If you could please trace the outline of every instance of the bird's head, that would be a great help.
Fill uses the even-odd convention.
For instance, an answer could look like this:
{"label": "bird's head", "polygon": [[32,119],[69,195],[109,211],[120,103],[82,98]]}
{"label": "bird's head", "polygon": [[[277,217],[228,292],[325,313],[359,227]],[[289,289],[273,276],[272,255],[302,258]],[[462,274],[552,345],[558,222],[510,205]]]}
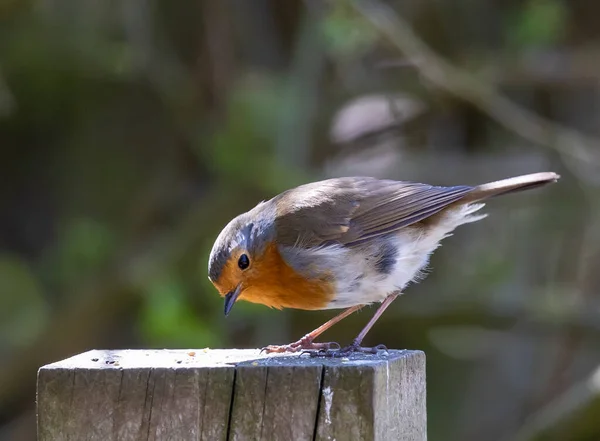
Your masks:
{"label": "bird's head", "polygon": [[214,244],[209,258],[208,273],[209,279],[225,299],[224,311],[227,316],[238,299],[279,309],[284,308],[293,308],[309,310],[322,309],[333,299],[332,269],[320,268],[322,274],[309,277],[296,271],[296,267],[305,267],[294,254],[287,254],[285,259],[280,253],[279,230],[287,220],[279,216],[278,202],[275,198],[257,206],[252,210],[235,218],[221,231]]}
{"label": "bird's head", "polygon": [[263,275],[269,271],[265,257],[265,253],[272,241],[271,233],[272,225],[265,216],[262,203],[253,210],[235,218],[221,231],[214,244],[209,257],[208,276],[211,282],[225,299],[224,313],[228,315],[236,301],[241,297],[251,301],[253,300],[246,295],[256,287],[257,281],[264,279]]}

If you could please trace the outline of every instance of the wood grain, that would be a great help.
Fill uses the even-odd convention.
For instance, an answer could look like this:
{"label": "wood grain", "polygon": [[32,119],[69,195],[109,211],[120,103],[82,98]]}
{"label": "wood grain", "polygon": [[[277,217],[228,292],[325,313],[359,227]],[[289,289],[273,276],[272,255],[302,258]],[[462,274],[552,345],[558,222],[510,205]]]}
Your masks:
{"label": "wood grain", "polygon": [[331,359],[261,354],[256,350],[160,350],[102,351],[94,350],[41,368],[38,373],[38,437],[40,441],[81,440],[136,441],[165,440],[346,440],[383,440],[426,441],[425,355],[417,351],[390,351],[377,356],[358,354],[346,359]]}

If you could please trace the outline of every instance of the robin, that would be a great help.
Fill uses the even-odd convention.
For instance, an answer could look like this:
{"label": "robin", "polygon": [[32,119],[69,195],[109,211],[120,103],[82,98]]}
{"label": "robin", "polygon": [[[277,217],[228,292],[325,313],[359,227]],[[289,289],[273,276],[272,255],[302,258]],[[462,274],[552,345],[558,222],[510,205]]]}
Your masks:
{"label": "robin", "polygon": [[[372,353],[383,347],[366,348],[361,346],[362,340],[388,306],[401,294],[408,284],[421,280],[430,256],[444,238],[460,225],[480,220],[487,215],[477,213],[491,197],[538,187],[557,181],[561,177],[551,171],[510,178],[477,186],[435,186],[412,182],[376,179],[369,177],[348,177],[331,179],[302,185],[284,192],[233,219],[218,236],[210,254],[208,271],[210,280],[224,298],[224,310],[226,317],[239,299],[279,309],[292,308],[307,310],[346,309],[338,315],[294,343],[263,348],[268,352],[286,352],[309,351],[326,354],[345,355],[355,351]],[[342,349],[337,343],[315,343],[314,339],[332,326],[362,307],[374,303],[381,303],[375,314],[350,345]]]}

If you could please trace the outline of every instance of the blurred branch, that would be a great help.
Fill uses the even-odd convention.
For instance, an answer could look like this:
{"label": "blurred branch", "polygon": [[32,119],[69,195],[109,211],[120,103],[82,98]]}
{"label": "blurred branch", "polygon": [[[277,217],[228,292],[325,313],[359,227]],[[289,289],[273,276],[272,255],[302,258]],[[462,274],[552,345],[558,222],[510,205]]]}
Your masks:
{"label": "blurred branch", "polygon": [[[599,232],[600,220],[600,206],[596,203],[590,203],[592,212],[582,235],[581,246],[576,267],[576,274],[571,293],[571,301],[581,309],[592,304],[591,298],[595,292],[595,287],[591,286],[589,279],[593,272],[597,262],[595,258],[600,249],[600,236]],[[578,348],[582,345],[585,336],[580,329],[576,329],[569,323],[560,338],[559,353],[557,360],[549,379],[545,390],[538,401],[539,404],[549,402],[565,390],[566,375],[570,367],[575,363]]]}
{"label": "blurred branch", "polygon": [[595,84],[600,78],[600,74],[596,61],[600,55],[600,49],[597,45],[591,44],[583,48],[571,47],[563,51],[559,50],[537,53],[527,53],[522,56],[516,56],[498,57],[496,53],[491,57],[478,61],[478,65],[484,66],[485,75],[495,83],[510,84],[523,84],[523,82],[533,82],[550,86],[558,84]]}
{"label": "blurred branch", "polygon": [[300,28],[293,54],[287,82],[284,112],[276,134],[276,144],[278,159],[283,164],[291,166],[300,166],[305,168],[309,166],[311,138],[319,103],[319,87],[323,74],[326,60],[322,42],[321,34],[318,27],[311,16],[306,14],[301,21]]}
{"label": "blurred branch", "polygon": [[473,314],[477,315],[484,324],[492,320],[500,326],[504,326],[518,321],[527,326],[532,333],[539,332],[543,333],[569,325],[574,330],[594,335],[600,334],[600,325],[597,312],[586,306],[574,307],[571,303],[566,301],[553,311],[544,313],[539,311],[539,309],[524,302],[516,305],[514,303],[498,304],[491,306],[488,301],[477,300],[466,302],[457,301],[437,302],[434,306],[424,305],[403,305],[402,309],[397,311],[398,316],[405,320],[413,318],[426,319],[439,325],[455,323],[458,319],[462,324]]}
{"label": "blurred branch", "polygon": [[206,56],[199,55],[197,69],[200,74],[205,70],[209,71],[212,97],[217,108],[221,108],[227,104],[227,96],[232,87],[235,74],[239,69],[237,63],[234,36],[234,30],[231,21],[230,12],[226,2],[202,1],[202,8],[205,28],[204,37],[206,41]]}
{"label": "blurred branch", "polygon": [[420,39],[407,22],[386,5],[376,0],[350,2],[357,11],[397,48],[398,48],[429,82],[459,98],[467,101],[493,118],[504,127],[537,144],[554,148],[564,157],[574,158],[585,164],[600,165],[600,157],[597,152],[600,145],[600,140],[580,133],[577,131],[545,119],[518,105],[499,93],[490,85],[482,81],[473,75],[452,65],[437,55]]}
{"label": "blurred branch", "polygon": [[0,117],[4,117],[9,115],[13,111],[15,104],[14,98],[7,84],[1,69],[0,71]]}
{"label": "blurred branch", "polygon": [[573,386],[559,397],[530,418],[515,435],[509,437],[507,441],[541,441],[573,439],[592,439],[598,430],[597,416],[600,409],[600,368],[598,368],[589,378]]}
{"label": "blurred branch", "polygon": [[[132,0],[122,4],[121,11],[121,17],[123,30],[128,41],[132,47],[133,63],[136,72],[145,77],[175,117],[172,121],[187,121],[188,119],[181,115],[190,107],[198,92],[196,81],[170,45],[167,39],[160,32],[151,11],[155,8],[155,2],[148,0]],[[187,133],[189,129],[185,126],[181,128],[183,133]],[[158,39],[155,34],[161,35]]]}

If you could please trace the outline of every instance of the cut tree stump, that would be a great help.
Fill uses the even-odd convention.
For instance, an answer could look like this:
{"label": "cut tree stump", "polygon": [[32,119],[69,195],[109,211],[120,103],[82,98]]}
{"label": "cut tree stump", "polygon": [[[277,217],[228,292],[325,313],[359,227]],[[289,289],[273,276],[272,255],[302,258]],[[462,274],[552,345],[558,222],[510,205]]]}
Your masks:
{"label": "cut tree stump", "polygon": [[418,351],[391,351],[375,355],[355,354],[348,358],[328,359],[300,356],[260,354],[258,350],[131,350],[115,351],[93,350],[41,368],[38,373],[38,437],[39,441],[82,440],[122,441],[171,440],[270,440],[337,440],[426,441],[425,354]]}

